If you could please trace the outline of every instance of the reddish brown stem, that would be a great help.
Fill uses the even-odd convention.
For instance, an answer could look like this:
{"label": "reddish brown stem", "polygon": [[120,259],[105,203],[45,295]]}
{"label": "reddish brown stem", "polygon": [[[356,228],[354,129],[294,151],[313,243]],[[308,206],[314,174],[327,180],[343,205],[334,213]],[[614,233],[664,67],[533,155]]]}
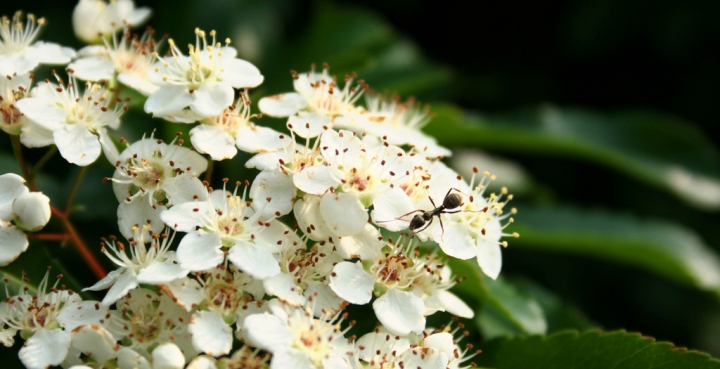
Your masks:
{"label": "reddish brown stem", "polygon": [[62,222],[64,227],[71,242],[73,243],[83,259],[90,267],[95,276],[101,279],[105,277],[107,273],[103,267],[80,237],[73,225],[65,213],[52,205],[51,206],[52,214]]}
{"label": "reddish brown stem", "polygon": [[70,235],[66,233],[38,233],[36,234],[27,234],[28,238],[32,239],[48,241],[56,241],[60,242],[67,241],[71,241]]}

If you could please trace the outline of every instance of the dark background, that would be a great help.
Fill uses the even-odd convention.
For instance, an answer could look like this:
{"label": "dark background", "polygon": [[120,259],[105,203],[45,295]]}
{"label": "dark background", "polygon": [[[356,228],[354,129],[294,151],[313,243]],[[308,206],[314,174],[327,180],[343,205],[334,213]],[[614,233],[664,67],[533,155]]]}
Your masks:
{"label": "dark background", "polygon": [[[160,32],[190,43],[194,26],[231,33],[237,23],[247,22],[260,32],[266,49],[254,61],[262,71],[274,67],[272,46],[292,43],[306,29],[318,7],[343,5],[366,8],[381,15],[397,32],[410,38],[433,62],[449,69],[447,88],[421,93],[419,99],[452,101],[469,110],[500,112],[545,102],[605,110],[641,108],[673,114],[694,123],[718,145],[716,102],[720,91],[720,2],[708,0],[672,1],[668,0],[486,1],[309,1],[272,0],[268,2],[139,0],[136,4],[153,8],[156,16],[149,22]],[[622,328],[719,354],[720,308],[709,296],[634,269],[588,258],[509,248],[505,251],[504,273],[530,278],[558,294],[607,329]],[[602,167],[564,157],[549,158],[500,153],[521,163],[529,173],[561,197],[563,202],[592,207],[613,208],[644,216],[670,218],[699,231],[708,244],[718,249],[720,237],[716,229],[720,219],[717,214],[693,210],[671,196]],[[79,42],[71,37],[70,15],[75,1],[34,1],[23,8],[50,20],[41,38],[79,48]],[[15,4],[0,3],[0,13],[10,15],[16,10]],[[274,86],[285,85],[285,89],[266,91],[273,94],[289,89],[289,78]],[[305,64],[293,67],[304,71]],[[681,152],[682,147],[668,147]]]}

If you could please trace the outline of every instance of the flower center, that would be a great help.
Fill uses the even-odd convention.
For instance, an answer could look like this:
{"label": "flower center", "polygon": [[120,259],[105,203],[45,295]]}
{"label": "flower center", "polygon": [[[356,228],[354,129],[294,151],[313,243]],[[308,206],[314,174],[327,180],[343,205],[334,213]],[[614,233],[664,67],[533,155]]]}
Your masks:
{"label": "flower center", "polygon": [[15,135],[20,133],[21,126],[19,122],[22,117],[22,113],[12,104],[4,104],[0,106],[0,114],[2,121],[0,121],[0,127],[9,134],[15,134]]}

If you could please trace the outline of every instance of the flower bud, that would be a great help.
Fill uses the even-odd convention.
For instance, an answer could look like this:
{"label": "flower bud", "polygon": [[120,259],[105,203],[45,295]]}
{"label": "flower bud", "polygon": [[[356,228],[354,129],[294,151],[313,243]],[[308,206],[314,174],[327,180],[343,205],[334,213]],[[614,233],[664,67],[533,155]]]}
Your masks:
{"label": "flower bud", "polygon": [[74,9],[72,17],[73,28],[76,36],[81,40],[87,43],[96,43],[101,41],[100,33],[102,33],[96,24],[96,20],[106,7],[108,5],[104,2],[99,0],[80,0]]}
{"label": "flower bud", "polygon": [[185,364],[185,359],[182,351],[174,344],[170,343],[166,343],[160,345],[154,349],[152,353],[153,363],[153,369],[182,369]]}
{"label": "flower bud", "polygon": [[29,192],[15,199],[12,206],[13,218],[17,227],[25,231],[34,232],[43,228],[49,221],[51,215],[50,204],[50,199],[45,195],[40,192]]}

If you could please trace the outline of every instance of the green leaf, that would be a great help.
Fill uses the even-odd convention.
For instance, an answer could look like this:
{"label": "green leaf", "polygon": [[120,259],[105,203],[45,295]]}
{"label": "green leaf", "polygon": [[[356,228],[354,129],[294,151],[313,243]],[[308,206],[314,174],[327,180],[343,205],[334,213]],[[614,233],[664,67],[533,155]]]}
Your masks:
{"label": "green leaf", "polygon": [[584,330],[600,327],[588,319],[583,313],[573,306],[568,304],[550,291],[530,280],[514,278],[511,281],[515,287],[520,293],[531,296],[540,304],[547,322],[548,327],[547,332],[552,333],[568,329]]}
{"label": "green leaf", "polygon": [[518,290],[510,283],[501,278],[493,280],[483,274],[475,260],[465,260],[451,259],[451,268],[461,275],[467,276],[466,280],[458,284],[454,292],[458,293],[476,312],[475,320],[479,328],[486,337],[495,337],[504,335],[531,334],[545,333],[547,329],[547,323],[541,306],[533,297]]}
{"label": "green leaf", "polygon": [[548,105],[504,115],[468,116],[454,106],[436,104],[433,110],[437,117],[426,128],[427,133],[434,136],[445,146],[468,145],[509,151],[580,158],[610,167],[637,179],[670,192],[698,208],[714,210],[720,209],[720,154],[715,146],[697,129],[690,123],[668,115],[645,111],[622,111],[611,113],[602,113],[588,109],[560,108]]}
{"label": "green leaf", "polygon": [[676,347],[667,342],[657,342],[653,339],[636,333],[628,333],[624,331],[618,331],[607,333],[592,331],[581,333],[571,331],[558,333],[547,337],[539,336],[494,340],[481,345],[482,353],[472,359],[481,367],[490,367],[498,369],[609,369],[649,369],[662,368],[685,369],[720,369],[720,361],[713,359],[709,355]]}
{"label": "green leaf", "polygon": [[670,222],[654,220],[640,220],[629,215],[621,214],[598,210],[589,211],[566,207],[545,208],[541,207],[520,206],[520,210],[511,229],[520,234],[520,238],[511,240],[510,247],[530,247],[540,250],[557,251],[592,256],[635,266],[654,272],[676,281],[720,294],[720,259],[716,253],[710,249],[694,231]]}

